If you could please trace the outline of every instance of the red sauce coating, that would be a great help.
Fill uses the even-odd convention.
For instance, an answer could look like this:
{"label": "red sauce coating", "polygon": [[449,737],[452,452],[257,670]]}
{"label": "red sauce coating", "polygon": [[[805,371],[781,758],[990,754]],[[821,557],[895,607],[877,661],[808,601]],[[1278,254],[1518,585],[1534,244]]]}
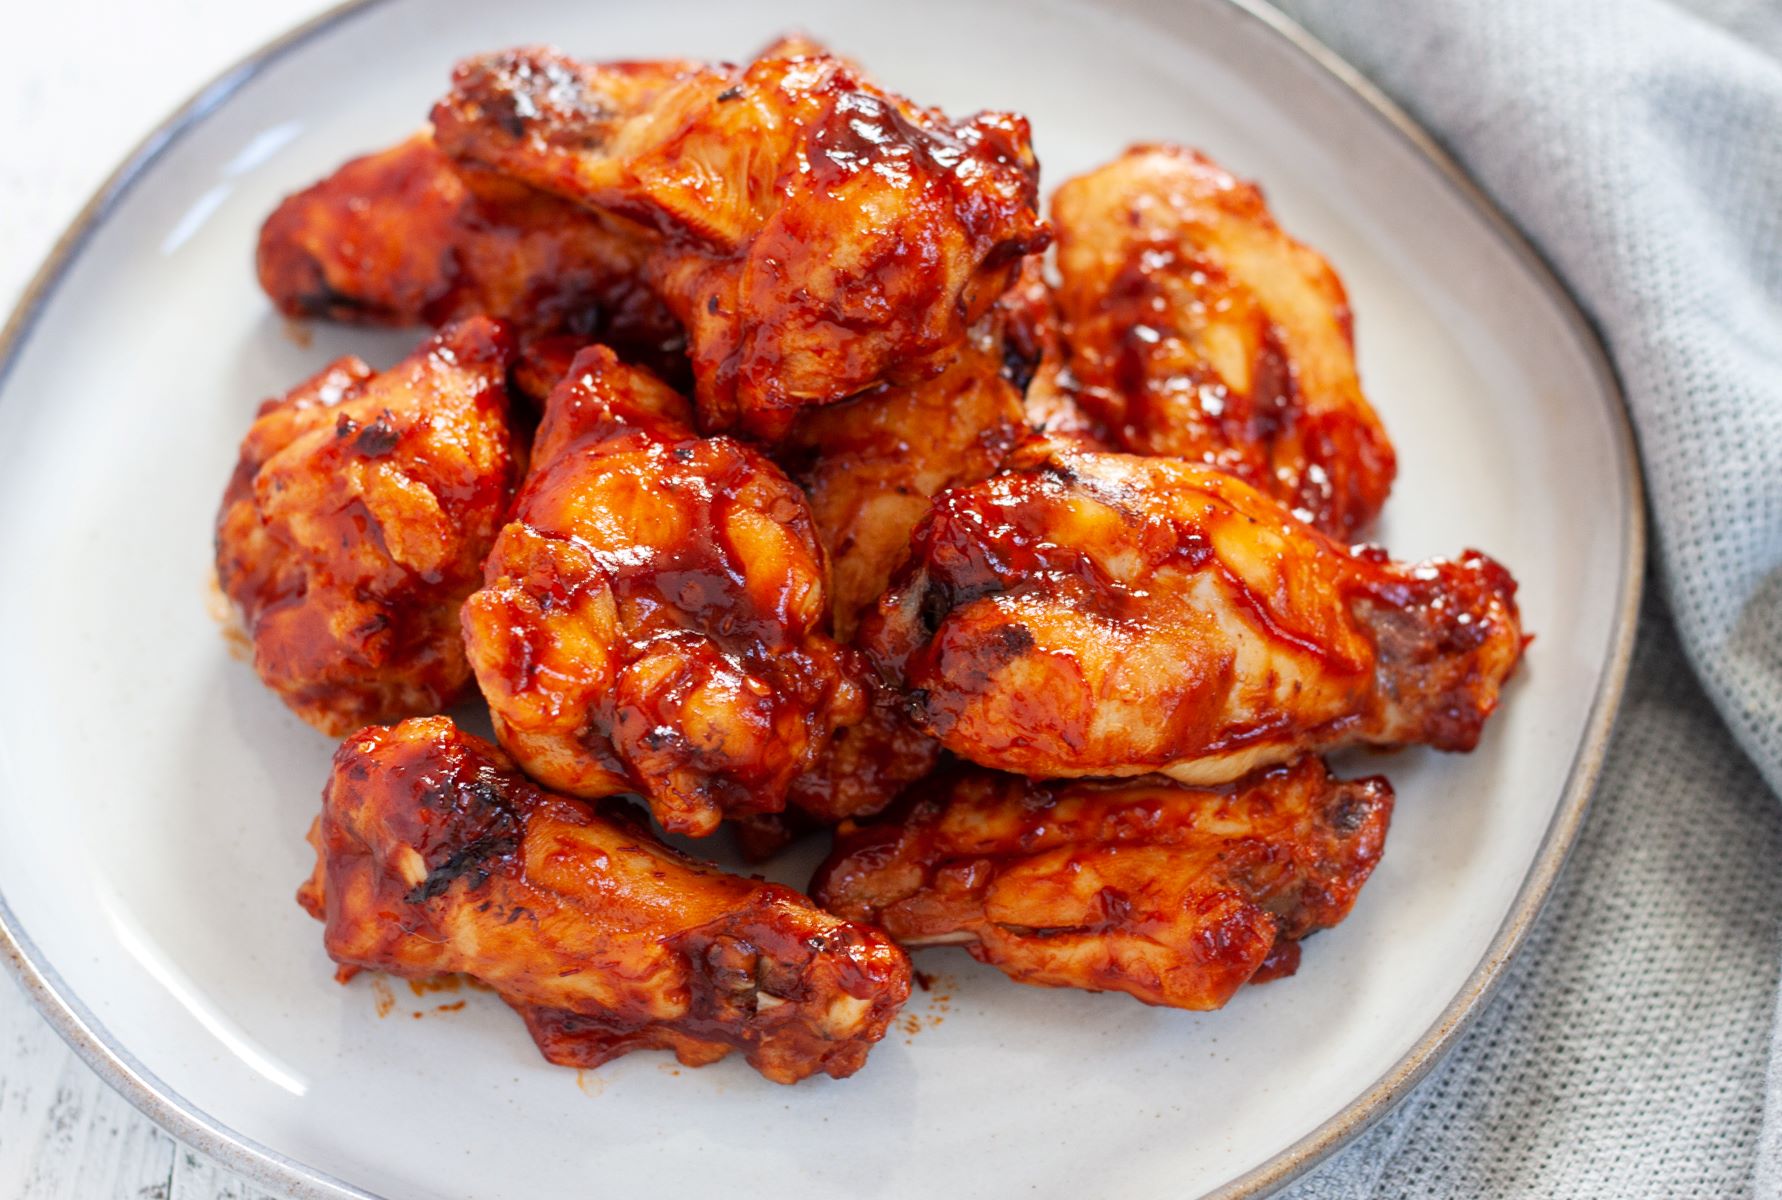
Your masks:
{"label": "red sauce coating", "polygon": [[456,164],[438,149],[430,132],[422,132],[386,150],[349,161],[330,176],[287,198],[264,223],[257,247],[257,270],[264,291],[285,315],[375,325],[444,324],[481,314],[509,321],[523,346],[550,336],[572,336],[578,346],[598,339],[678,382],[686,374],[683,330],[642,278],[647,247],[582,208],[471,164]]}
{"label": "red sauce coating", "polygon": [[487,984],[523,1015],[545,1058],[583,1069],[636,1049],[669,1049],[686,1065],[705,1065],[737,1050],[768,1079],[787,1084],[820,1072],[840,1078],[858,1071],[910,992],[907,957],[879,931],[828,916],[791,888],[721,873],[664,846],[618,803],[599,808],[537,788],[496,748],[436,717],[362,730],[340,746],[310,839],[318,854],[314,875],[298,890],[299,903],[325,924],[324,943],[335,962],[420,979],[461,971]]}
{"label": "red sauce coating", "polygon": [[1286,503],[1301,519],[1341,539],[1350,540],[1380,511],[1396,474],[1396,456],[1383,426],[1359,387],[1347,294],[1323,256],[1289,237],[1278,227],[1259,190],[1193,150],[1146,144],[1060,187],[1052,204],[1058,237],[1060,366],[1049,382],[1092,420],[1096,438],[1109,448],[1196,460],[1237,475]]}
{"label": "red sauce coating", "polygon": [[434,711],[456,699],[471,679],[456,621],[459,604],[473,591],[523,468],[510,430],[505,379],[514,348],[505,326],[479,318],[448,327],[390,370],[375,374],[357,358],[341,359],[263,409],[246,437],[219,513],[216,536],[217,580],[252,638],[255,669],[294,711],[322,731],[339,736],[369,722]]}
{"label": "red sauce coating", "polygon": [[863,664],[826,634],[828,604],[821,549],[804,495],[760,452],[729,437],[703,438],[691,429],[685,400],[644,372],[621,363],[609,349],[584,350],[551,396],[535,444],[533,469],[487,562],[484,587],[463,608],[469,654],[504,745],[537,780],[584,798],[639,790],[666,829],[709,835],[723,816],[779,811],[792,781],[822,755],[834,730],[864,717]]}
{"label": "red sauce coating", "polygon": [[1220,782],[1307,751],[1355,743],[1389,746],[1420,742],[1451,750],[1471,749],[1523,647],[1513,580],[1501,566],[1477,552],[1421,564],[1395,564],[1378,551],[1353,551],[1298,521],[1282,504],[1228,474],[1176,460],[1041,448],[1023,464],[983,483],[942,493],[916,534],[910,557],[860,636],[882,671],[904,689],[915,723],[956,754],[987,766],[1039,777],[1168,773],[1190,783]]}
{"label": "red sauce coating", "polygon": [[986,112],[959,122],[881,91],[843,60],[782,44],[751,64],[689,67],[670,80],[632,64],[584,64],[547,49],[521,49],[465,60],[455,72],[453,90],[432,112],[438,139],[447,151],[631,225],[652,247],[646,277],[687,329],[702,425],[709,430],[738,429],[769,441],[784,436],[801,406],[831,403],[878,385],[916,382],[942,371],[971,326],[1006,288],[1022,256],[1044,248],[1050,234],[1036,214],[1037,168],[1025,119]]}
{"label": "red sauce coating", "polygon": [[1343,920],[1382,853],[1394,797],[1385,779],[1337,780],[1313,755],[1221,787],[1197,789],[1154,777],[1120,782],[1040,782],[969,768],[921,784],[898,809],[869,824],[844,824],[811,892],[830,912],[882,926],[905,946],[956,944],[1021,983],[1124,992],[1147,1003],[1192,1009],[1221,1008],[1242,985],[1293,973],[1302,938]]}

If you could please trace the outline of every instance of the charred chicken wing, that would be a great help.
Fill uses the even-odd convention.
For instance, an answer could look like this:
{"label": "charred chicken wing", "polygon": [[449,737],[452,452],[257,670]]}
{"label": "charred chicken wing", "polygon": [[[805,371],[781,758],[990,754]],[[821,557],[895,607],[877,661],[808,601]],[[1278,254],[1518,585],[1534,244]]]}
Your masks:
{"label": "charred chicken wing", "polygon": [[261,411],[245,440],[219,514],[215,543],[218,580],[252,638],[256,670],[293,710],[317,728],[337,737],[370,722],[436,711],[462,691],[471,677],[457,623],[459,605],[474,589],[521,472],[509,428],[505,378],[513,347],[506,329],[484,318],[450,326],[394,368],[376,375],[358,358],[343,358]]}
{"label": "charred chicken wing", "polygon": [[1057,295],[1067,352],[1068,389],[1118,450],[1195,459],[1231,471],[1287,503],[1302,519],[1345,541],[1370,521],[1384,503],[1396,471],[1393,447],[1358,384],[1348,303],[1342,284],[1323,257],[1280,231],[1258,190],[1197,153],[1170,146],[1144,146],[1059,188],[1053,202],[1061,283]]}
{"label": "charred chicken wing", "polygon": [[681,328],[641,278],[648,247],[577,206],[480,168],[457,165],[437,149],[430,132],[417,135],[388,150],[353,160],[319,183],[286,199],[261,228],[257,259],[261,286],[284,314],[363,324],[442,324],[481,313],[509,320],[525,341],[555,335],[575,337],[577,346],[598,339],[660,371],[685,352]]}
{"label": "charred chicken wing", "polygon": [[1117,782],[1037,782],[974,768],[918,789],[906,811],[880,823],[844,826],[812,892],[829,912],[879,925],[907,947],[955,943],[1021,983],[1127,993],[1149,1004],[1204,1010],[1222,1007],[1243,984],[1293,973],[1299,959],[1299,939],[1343,920],[1381,855],[1394,802],[1385,779],[1337,781],[1314,755],[1217,788],[1196,788],[1157,778]]}
{"label": "charred chicken wing", "polygon": [[737,1049],[767,1079],[788,1084],[819,1072],[842,1078],[859,1069],[909,993],[911,974],[906,956],[879,931],[832,917],[787,887],[725,874],[661,845],[618,801],[603,809],[542,790],[525,778],[499,750],[436,716],[361,730],[340,747],[310,839],[318,854],[314,875],[298,892],[303,907],[326,923],[325,946],[346,976],[361,967],[418,979],[459,971],[487,983],[521,1014],[547,1060],[588,1069],[635,1049],[668,1049],[689,1066],[707,1065]]}
{"label": "charred chicken wing", "polygon": [[708,430],[736,429],[769,440],[783,436],[800,407],[837,401],[881,384],[911,383],[936,375],[955,357],[968,330],[1006,288],[1023,255],[1045,247],[1050,234],[1035,212],[1037,167],[1024,118],[993,112],[958,122],[878,89],[844,61],[786,42],[747,66],[711,65],[640,83],[629,64],[583,64],[550,50],[524,49],[466,60],[432,119],[446,151],[633,225],[651,250],[646,277],[687,329],[701,421]]}
{"label": "charred chicken wing", "polygon": [[685,400],[645,372],[624,365],[604,346],[582,352],[549,399],[534,449],[532,471],[487,562],[484,586],[463,607],[468,652],[503,744],[533,777],[550,787],[588,798],[637,790],[666,829],[695,836],[712,833],[722,816],[779,811],[790,783],[822,753],[834,728],[859,721],[867,704],[854,654],[828,637],[823,553],[803,494],[761,453],[729,437],[702,438],[692,430]]}
{"label": "charred chicken wing", "polygon": [[940,495],[915,537],[911,558],[863,630],[861,642],[887,677],[903,684],[915,722],[957,755],[988,766],[1037,777],[1122,776],[1161,771],[1187,783],[1219,783],[1308,751],[1358,743],[1384,747],[1424,742],[1448,750],[1471,750],[1524,646],[1510,574],[1483,554],[1407,566],[1372,548],[1352,550],[1296,520],[1282,504],[1230,475],[1180,460],[1057,450],[1034,465]]}

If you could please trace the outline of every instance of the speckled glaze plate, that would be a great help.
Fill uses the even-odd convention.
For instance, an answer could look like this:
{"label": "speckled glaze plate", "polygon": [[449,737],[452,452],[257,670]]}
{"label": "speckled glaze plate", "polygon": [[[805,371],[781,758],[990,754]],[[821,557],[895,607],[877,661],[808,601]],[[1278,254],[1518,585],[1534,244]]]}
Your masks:
{"label": "speckled glaze plate", "polygon": [[[1403,1096],[1480,1007],[1534,918],[1576,832],[1606,741],[1632,641],[1643,545],[1638,471],[1616,386],[1589,329],[1534,255],[1415,127],[1313,42],[1269,12],[1220,0],[1121,3],[783,0],[621,4],[595,0],[373,0],[339,9],[281,40],[205,90],[122,167],[53,255],[0,341],[0,654],[14,683],[0,695],[0,948],[46,1015],[97,1070],[174,1134],[263,1184],[309,1196],[762,1195],[1130,1196],[1258,1195],[1304,1170]],[[856,1078],[776,1088],[735,1060],[695,1072],[643,1053],[582,1075],[544,1064],[507,1008],[486,993],[421,994],[368,977],[335,985],[315,925],[292,901],[332,743],[294,720],[229,651],[207,607],[211,515],[254,405],[342,352],[389,363],[414,337],[318,327],[307,345],[271,313],[250,273],[255,229],[281,195],[415,128],[463,53],[543,40],[592,56],[740,56],[787,28],[809,29],[924,103],[1027,111],[1050,184],[1148,139],[1185,140],[1264,183],[1286,227],[1328,253],[1354,299],[1363,377],[1399,446],[1403,471],[1379,536],[1404,558],[1483,547],[1514,567],[1535,645],[1477,753],[1457,758],[1418,752],[1342,765],[1390,773],[1400,800],[1385,859],[1348,923],[1309,942],[1297,977],[1246,991],[1214,1015],[1149,1009],[1125,998],[1016,987],[952,949],[919,957],[936,979]],[[799,882],[809,860],[778,870]]]}

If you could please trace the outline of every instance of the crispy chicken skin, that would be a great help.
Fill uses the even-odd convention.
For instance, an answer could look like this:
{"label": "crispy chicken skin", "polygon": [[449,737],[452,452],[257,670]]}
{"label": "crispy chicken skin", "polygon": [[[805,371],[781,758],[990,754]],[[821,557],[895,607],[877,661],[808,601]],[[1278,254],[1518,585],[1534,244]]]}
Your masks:
{"label": "crispy chicken skin", "polygon": [[665,829],[696,836],[712,833],[722,817],[780,810],[790,783],[822,753],[836,727],[860,721],[867,704],[857,656],[828,637],[824,558],[804,495],[762,453],[729,437],[703,438],[693,431],[685,400],[658,381],[598,345],[582,352],[549,398],[534,448],[533,468],[487,562],[484,586],[463,607],[468,653],[504,746],[541,784],[585,798],[639,790]]}
{"label": "crispy chicken skin", "polygon": [[388,150],[349,161],[329,177],[286,199],[263,225],[256,254],[261,287],[285,315],[379,325],[442,324],[481,313],[510,321],[525,341],[558,334],[605,342],[659,370],[685,352],[682,329],[640,277],[648,248],[634,237],[608,229],[599,218],[572,204],[486,170],[454,164],[424,131]]}
{"label": "crispy chicken skin", "polygon": [[1477,552],[1415,565],[1395,563],[1375,548],[1351,549],[1297,521],[1279,502],[1223,472],[1178,460],[1041,448],[1033,462],[977,485],[943,493],[915,535],[911,558],[862,630],[861,643],[887,678],[902,683],[916,723],[963,759],[1036,777],[1125,776],[1157,771],[1189,783],[1217,783],[1306,752],[1357,743],[1386,747],[1424,742],[1446,750],[1471,750],[1524,646],[1511,577],[1500,565]]}
{"label": "crispy chicken skin", "polygon": [[1359,387],[1347,294],[1324,258],[1281,232],[1258,190],[1196,152],[1166,145],[1137,146],[1112,163],[1062,184],[1052,201],[1061,282],[1056,294],[1069,373],[1061,380],[1116,450],[1194,459],[1228,470],[1286,502],[1308,523],[1348,541],[1376,515],[1388,494],[1397,467],[1391,442]]}
{"label": "crispy chicken skin", "polygon": [[458,607],[480,582],[482,568],[522,471],[509,427],[504,379],[514,350],[503,326],[480,318],[448,327],[391,370],[375,374],[358,358],[342,358],[279,400],[268,401],[245,438],[218,517],[215,546],[218,581],[252,638],[256,670],[293,710],[321,731],[338,737],[367,723],[438,710],[462,692],[471,677],[458,628]]}
{"label": "crispy chicken skin", "polygon": [[879,931],[832,917],[788,887],[726,874],[660,844],[618,801],[600,808],[537,788],[497,748],[458,730],[447,717],[431,717],[361,730],[340,746],[310,840],[318,855],[314,875],[298,890],[299,903],[325,924],[325,947],[347,976],[360,967],[418,979],[461,971],[489,984],[522,1015],[547,1060],[586,1069],[636,1049],[669,1049],[688,1066],[709,1065],[736,1049],[770,1081],[791,1083],[820,1072],[843,1078],[859,1069],[909,993],[911,974],[906,955]]}
{"label": "crispy chicken skin", "polygon": [[907,947],[954,943],[1021,983],[1127,993],[1149,1004],[1199,1010],[1221,1008],[1243,984],[1293,973],[1299,959],[1299,939],[1343,920],[1382,853],[1393,804],[1393,792],[1384,778],[1338,781],[1315,755],[1217,788],[1195,788],[1154,777],[1131,781],[1038,782],[972,768],[921,786],[905,809],[879,823],[844,826],[812,889],[823,908],[852,920],[879,925]]}
{"label": "crispy chicken skin", "polygon": [[968,330],[1006,288],[1023,255],[1045,248],[1050,233],[1036,213],[1037,167],[1024,118],[988,112],[958,122],[878,89],[844,61],[786,42],[747,66],[710,65],[640,84],[630,64],[584,64],[547,49],[521,49],[469,59],[457,67],[451,93],[432,111],[437,136],[444,150],[633,225],[651,248],[646,278],[686,327],[702,426],[777,440],[802,407],[835,402],[878,385],[912,383],[938,374],[954,358]]}

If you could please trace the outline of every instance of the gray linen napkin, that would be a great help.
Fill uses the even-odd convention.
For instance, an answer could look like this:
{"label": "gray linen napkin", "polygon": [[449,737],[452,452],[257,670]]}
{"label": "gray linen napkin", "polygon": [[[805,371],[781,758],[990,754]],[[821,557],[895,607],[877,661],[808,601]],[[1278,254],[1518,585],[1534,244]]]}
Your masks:
{"label": "gray linen napkin", "polygon": [[1599,326],[1626,389],[1646,468],[1655,535],[1655,568],[1625,708],[1581,842],[1549,907],[1499,995],[1448,1060],[1402,1107],[1344,1153],[1288,1190],[1295,1200],[1391,1196],[1782,1196],[1782,1027],[1775,1026],[1778,966],[1782,961],[1782,760],[1782,0],[1283,0],[1281,7],[1398,99],[1459,158],[1546,255]]}

